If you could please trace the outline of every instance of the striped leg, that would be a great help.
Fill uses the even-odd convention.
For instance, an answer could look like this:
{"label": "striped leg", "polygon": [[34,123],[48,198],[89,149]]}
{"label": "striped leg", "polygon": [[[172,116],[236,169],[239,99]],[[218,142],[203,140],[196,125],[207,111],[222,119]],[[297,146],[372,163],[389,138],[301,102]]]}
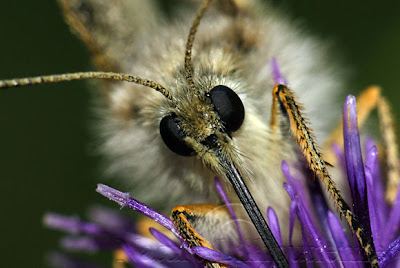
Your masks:
{"label": "striped leg", "polygon": [[[235,226],[229,213],[226,208],[212,204],[198,204],[194,205],[177,206],[172,210],[171,217],[182,236],[190,247],[201,246],[216,250],[212,244],[217,245],[228,245],[238,240],[236,232]],[[218,263],[206,261],[205,264],[208,268],[225,268],[225,265]],[[210,237],[213,239],[208,241],[205,237]],[[230,241],[222,241],[219,239],[227,239]]]}
{"label": "striped leg", "polygon": [[335,203],[353,231],[370,262],[373,267],[378,267],[378,262],[373,242],[352,212],[350,208],[342,197],[340,191],[338,190],[327,169],[327,164],[323,158],[318,147],[316,146],[312,132],[308,127],[305,120],[302,115],[301,111],[301,106],[296,103],[293,92],[286,85],[278,85],[274,87],[273,94],[273,102],[271,123],[271,127],[275,128],[279,125],[278,104],[280,104],[280,108],[289,119],[290,127],[290,132],[300,147],[309,167],[326,186]]}

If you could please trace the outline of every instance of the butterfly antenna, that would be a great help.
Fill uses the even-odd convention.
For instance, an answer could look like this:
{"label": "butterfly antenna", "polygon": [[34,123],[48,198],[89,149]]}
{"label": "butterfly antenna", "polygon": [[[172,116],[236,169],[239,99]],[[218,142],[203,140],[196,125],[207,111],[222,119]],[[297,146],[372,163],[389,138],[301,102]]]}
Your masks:
{"label": "butterfly antenna", "polygon": [[203,16],[211,1],[212,0],[205,0],[202,5],[197,14],[194,20],[190,29],[186,45],[185,58],[184,72],[186,80],[189,86],[194,92],[198,92],[198,90],[195,85],[193,81],[193,74],[192,53],[192,49],[196,33],[201,20]]}
{"label": "butterfly antenna", "polygon": [[116,80],[130,82],[152,88],[164,95],[164,96],[170,100],[173,100],[173,97],[170,91],[154,81],[126,74],[109,72],[79,72],[75,73],[59,74],[53,75],[32,77],[26,78],[15,79],[7,80],[0,81],[0,89],[4,89],[18,87],[51,83],[65,82],[68,81],[88,79],[99,79]]}

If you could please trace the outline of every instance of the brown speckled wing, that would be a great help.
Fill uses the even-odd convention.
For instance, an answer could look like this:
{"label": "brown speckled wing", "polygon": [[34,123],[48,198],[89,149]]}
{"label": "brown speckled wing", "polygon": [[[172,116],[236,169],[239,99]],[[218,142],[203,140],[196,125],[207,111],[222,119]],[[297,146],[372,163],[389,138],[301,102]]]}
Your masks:
{"label": "brown speckled wing", "polygon": [[85,43],[93,55],[93,59],[96,65],[103,71],[111,71],[128,72],[130,64],[135,58],[136,53],[141,53],[138,44],[140,37],[146,32],[151,33],[157,22],[160,17],[157,6],[153,2],[148,0],[144,1],[108,0],[58,0],[64,12],[66,20],[71,27],[72,32],[78,35]]}

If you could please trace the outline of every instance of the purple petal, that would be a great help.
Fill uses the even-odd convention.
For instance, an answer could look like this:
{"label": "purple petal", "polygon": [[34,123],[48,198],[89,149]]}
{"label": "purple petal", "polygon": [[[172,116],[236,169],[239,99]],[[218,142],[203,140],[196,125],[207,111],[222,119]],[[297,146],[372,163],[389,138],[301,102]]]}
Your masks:
{"label": "purple petal", "polygon": [[156,229],[152,228],[148,229],[152,235],[162,244],[166,246],[169,249],[175,254],[183,259],[185,259],[189,261],[194,265],[196,264],[200,267],[202,267],[202,264],[195,259],[189,252],[185,250],[179,245],[163,234]]}
{"label": "purple petal", "polygon": [[116,249],[121,243],[117,241],[113,241],[109,239],[107,240],[102,240],[91,237],[87,237],[86,236],[82,237],[67,237],[63,238],[60,242],[62,247],[71,251],[80,252],[86,252],[91,253],[96,252],[103,249]]}
{"label": "purple petal", "polygon": [[381,252],[384,249],[382,235],[382,225],[381,220],[384,220],[383,218],[381,219],[378,210],[379,209],[376,200],[373,183],[374,178],[373,178],[371,169],[366,165],[365,170],[367,190],[368,205],[370,222],[371,230],[374,242],[375,247],[377,252]]}
{"label": "purple petal", "polygon": [[[378,258],[379,264],[380,267],[383,268],[384,267],[392,261],[395,256],[399,253],[400,249],[400,238],[399,236],[396,240],[391,243],[390,244],[386,250],[380,254]],[[392,266],[395,267],[399,267],[397,266]]]}
{"label": "purple petal", "polygon": [[162,264],[161,264],[153,258],[147,256],[141,253],[133,247],[127,244],[122,244],[122,248],[126,254],[129,260],[135,267],[140,268],[166,268],[168,267]]}
{"label": "purple petal", "polygon": [[112,230],[120,230],[126,232],[134,232],[135,228],[134,221],[124,216],[118,210],[106,208],[104,207],[96,206],[90,208],[88,212],[88,216],[92,221],[97,223],[104,228]]}
{"label": "purple petal", "polygon": [[288,85],[284,76],[281,74],[280,69],[277,62],[276,58],[271,58],[270,63],[270,65],[272,73],[273,81],[275,85],[281,84]]}
{"label": "purple petal", "polygon": [[[311,203],[307,203],[306,200],[302,199],[303,204],[309,204],[305,207],[312,207],[315,217],[318,222],[322,232],[329,246],[330,247],[334,247],[334,242],[328,222],[328,213],[330,210],[328,205],[326,201],[326,198],[323,192],[320,181],[309,179],[307,181],[308,190],[311,201]],[[314,215],[309,211],[308,211],[309,215]]]}
{"label": "purple petal", "polygon": [[152,219],[169,230],[177,237],[181,239],[181,237],[175,227],[172,221],[166,217],[162,214],[158,212],[146,205],[132,198],[130,198],[129,193],[124,193],[102,184],[98,184],[96,191],[106,197],[121,205],[123,207],[128,207],[139,212],[144,215]]}
{"label": "purple petal", "polygon": [[371,171],[373,190],[375,196],[374,200],[376,204],[376,209],[379,218],[381,222],[386,222],[388,218],[389,213],[389,209],[385,201],[385,194],[384,190],[383,183],[380,172],[378,151],[372,138],[367,138],[364,148],[366,153],[365,162],[365,168],[369,168]]}
{"label": "purple petal", "polygon": [[[171,247],[166,246],[165,244],[153,239],[145,237],[135,234],[131,234],[130,237],[125,239],[127,245],[134,247],[134,251],[153,259],[159,263],[175,268],[182,267],[193,267],[202,268],[198,261],[195,257],[191,255],[182,247],[180,247],[171,240],[170,241],[175,244],[175,248],[173,251]],[[180,257],[184,255],[184,258]]]}
{"label": "purple petal", "polygon": [[398,232],[400,225],[400,187],[398,187],[398,190],[396,198],[392,206],[390,213],[388,224],[386,226],[384,239],[385,237],[385,245],[387,242],[387,244],[394,239],[394,237]]}
{"label": "purple petal", "polygon": [[193,252],[197,255],[204,259],[233,266],[233,267],[244,268],[252,268],[241,261],[235,258],[217,251],[205,247],[199,246],[196,247],[192,248]]}
{"label": "purple petal", "polygon": [[400,205],[399,194],[398,194],[394,203],[391,210],[389,219],[387,224],[386,225],[385,229],[384,238],[385,238],[384,243],[387,244],[391,241],[398,232],[400,219]]}
{"label": "purple petal", "polygon": [[142,236],[142,235],[129,233],[125,235],[124,240],[126,242],[137,248],[143,250],[156,253],[154,254],[165,255],[170,255],[174,254],[171,249],[162,245],[157,241],[153,239]]}
{"label": "purple petal", "polygon": [[[289,194],[289,195],[293,197],[292,201],[290,205],[290,219],[289,242],[289,259],[290,267],[300,267],[300,260],[296,258],[296,255],[294,251],[294,247],[292,243],[292,239],[294,227],[295,220],[298,213],[298,205],[299,201],[296,199],[294,191],[291,187],[290,185],[285,183],[284,187]],[[313,264],[311,252],[304,229],[302,225],[300,225],[301,230],[302,234],[302,238],[303,246],[302,253],[306,261],[307,265],[307,267],[313,267]]]}
{"label": "purple petal", "polygon": [[81,261],[81,260],[76,259],[64,254],[56,252],[53,252],[46,255],[46,262],[50,264],[51,266],[59,268],[104,268],[104,266],[101,266]]}
{"label": "purple petal", "polygon": [[[305,203],[309,203],[308,199],[308,195],[305,191],[305,187],[300,179],[296,179],[291,175],[290,170],[288,163],[284,160],[283,160],[281,164],[281,169],[285,176],[288,182],[293,189],[293,199],[295,195],[299,195],[300,200]],[[307,211],[311,216],[311,211],[309,207],[306,207]]]}
{"label": "purple petal", "polygon": [[278,217],[277,216],[273,208],[271,207],[270,206],[267,210],[267,215],[269,226],[271,230],[272,233],[277,241],[277,242],[281,249],[283,246],[279,223]]}
{"label": "purple petal", "polygon": [[[297,203],[296,201],[292,201],[290,207],[290,217],[289,238],[289,266],[292,268],[296,267],[300,267],[299,262],[296,258],[292,241],[294,226],[295,221],[297,213]],[[288,183],[284,183],[284,187],[289,194],[289,196],[293,195],[294,196],[293,190]]]}
{"label": "purple petal", "polygon": [[343,151],[343,149],[337,143],[333,143],[331,147],[331,148],[335,155],[338,160],[339,165],[343,173],[347,173],[346,165],[345,161],[345,157]]}
{"label": "purple petal", "polygon": [[[309,204],[306,192],[305,191],[305,187],[300,180],[293,178],[290,172],[289,167],[286,161],[282,161],[282,170],[285,176],[289,183],[290,187],[285,189],[287,190],[291,188],[293,189],[288,193],[293,203],[296,199],[298,203],[297,215],[299,219],[302,230],[302,233],[308,234],[310,236],[311,246],[311,251],[305,252],[306,261],[312,263],[312,261],[310,262],[309,254],[313,253],[314,257],[322,261],[326,261],[331,258],[329,258],[326,251],[322,250],[323,251],[317,250],[327,248],[328,244],[319,231],[316,224],[311,216],[313,215],[310,209],[311,206],[306,206],[303,204]],[[327,212],[328,207],[323,204],[317,204],[314,202],[322,202],[323,198],[319,198],[317,201],[313,200],[313,205],[320,208],[322,214],[321,217],[324,218]],[[306,247],[308,246],[307,241],[304,241],[307,239],[304,235],[303,240],[303,246]],[[319,196],[315,195],[314,197],[316,198]],[[308,223],[308,225],[304,224]]]}
{"label": "purple petal", "polygon": [[43,219],[44,225],[50,228],[60,230],[68,233],[75,234],[82,233],[95,235],[104,233],[100,227],[95,224],[82,221],[76,217],[69,217],[56,214],[52,213],[46,213]]}
{"label": "purple petal", "polygon": [[[302,225],[301,228],[302,238],[303,250],[307,265],[307,267],[311,267],[310,268],[314,267],[312,257],[311,251],[312,253],[312,251],[308,242],[307,237],[305,230],[305,227],[304,229]],[[298,209],[297,212],[298,214]]]}
{"label": "purple petal", "polygon": [[346,99],[343,109],[343,127],[344,147],[348,178],[350,185],[354,207],[354,211],[361,224],[363,225],[368,237],[370,234],[370,230],[368,212],[368,204],[366,195],[365,176],[364,166],[362,157],[360,141],[357,120],[357,111],[355,96],[349,95]]}
{"label": "purple petal", "polygon": [[149,230],[152,235],[162,244],[166,246],[170,249],[176,254],[180,256],[184,254],[182,254],[183,251],[178,244],[170,239],[166,236],[160,232],[158,230],[151,227]]}
{"label": "purple petal", "polygon": [[[323,267],[335,267],[336,265],[330,258],[326,250],[327,248],[327,244],[325,240],[319,232],[316,226],[311,217],[308,213],[297,194],[298,193],[289,186],[291,185],[285,185],[285,189],[286,189],[292,201],[297,200],[298,204],[297,216],[299,220],[301,227],[304,228],[305,232],[309,238],[311,245],[311,251],[316,259],[317,264],[323,263]],[[286,175],[290,176],[290,172]]]}
{"label": "purple petal", "polygon": [[297,215],[301,224],[304,228],[307,235],[308,235],[311,246],[311,251],[312,251],[317,263],[321,263],[325,267],[336,267],[335,263],[331,260],[328,254],[327,249],[328,248],[327,243],[318,230],[315,224],[304,208],[303,204],[299,201],[298,207],[298,211]]}
{"label": "purple petal", "polygon": [[264,268],[271,267],[269,266],[275,265],[275,263],[272,259],[271,255],[269,254],[264,250],[256,246],[249,244],[247,244],[246,248],[248,249],[248,253],[249,253],[248,257],[245,262],[247,264],[251,266],[251,267]]}
{"label": "purple petal", "polygon": [[343,265],[346,268],[355,268],[362,267],[362,260],[357,258],[358,255],[354,255],[354,251],[350,246],[347,239],[346,235],[340,222],[334,214],[330,210],[328,213],[328,221],[334,241]]}

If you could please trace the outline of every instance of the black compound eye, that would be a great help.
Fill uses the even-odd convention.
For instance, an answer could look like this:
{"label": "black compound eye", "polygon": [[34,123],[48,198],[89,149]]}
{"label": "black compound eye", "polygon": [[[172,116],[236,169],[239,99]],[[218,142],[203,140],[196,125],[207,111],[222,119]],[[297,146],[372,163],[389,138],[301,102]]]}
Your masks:
{"label": "black compound eye", "polygon": [[194,150],[186,144],[185,139],[186,135],[182,129],[177,119],[175,114],[171,114],[173,115],[168,115],[163,118],[160,123],[160,133],[162,138],[164,142],[170,150],[179,155],[184,156],[190,156],[194,154]]}
{"label": "black compound eye", "polygon": [[244,120],[245,112],[243,104],[239,96],[231,89],[227,87],[222,85],[218,85],[213,88],[208,94],[211,99],[214,106],[220,117],[224,123],[227,133],[231,133],[237,131],[241,126]]}

